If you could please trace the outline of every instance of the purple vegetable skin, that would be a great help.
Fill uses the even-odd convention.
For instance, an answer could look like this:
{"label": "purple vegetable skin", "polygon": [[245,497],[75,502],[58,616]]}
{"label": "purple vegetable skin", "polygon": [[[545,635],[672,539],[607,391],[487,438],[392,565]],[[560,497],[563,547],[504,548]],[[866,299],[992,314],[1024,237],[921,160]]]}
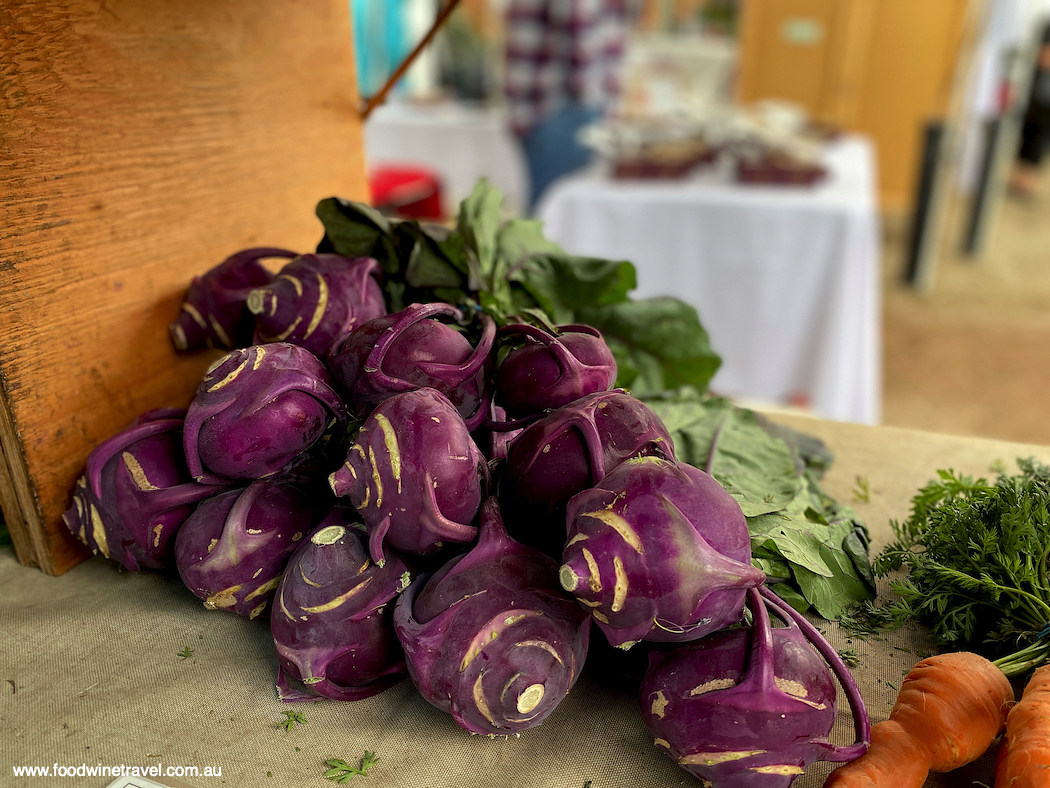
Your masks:
{"label": "purple vegetable skin", "polygon": [[560,560],[565,540],[565,512],[569,500],[580,491],[597,485],[611,469],[630,457],[652,455],[674,460],[673,440],[657,415],[645,404],[620,389],[588,395],[556,410],[544,418],[528,426],[515,440],[510,449],[500,485],[501,504],[510,534],[516,539]]}
{"label": "purple vegetable skin", "polygon": [[178,318],[169,325],[170,337],[176,349],[181,352],[196,350],[211,347],[229,350],[251,344],[255,321],[245,306],[251,291],[272,281],[274,275],[258,261],[265,258],[294,258],[295,252],[277,248],[249,248],[233,255],[201,276],[193,277]]}
{"label": "purple vegetable skin", "polygon": [[348,258],[333,254],[306,254],[297,257],[282,268],[272,282],[252,291],[247,298],[248,309],[255,317],[255,343],[289,342],[301,346],[323,359],[332,346],[347,336],[356,326],[387,313],[380,283],[379,263],[371,258]]}
{"label": "purple vegetable skin", "polygon": [[311,532],[317,519],[331,501],[312,489],[275,479],[254,481],[245,488],[223,492],[201,503],[180,529],[175,541],[175,558],[179,573],[185,585],[204,602],[205,608],[226,610],[255,619],[266,612],[288,560],[300,541]]}
{"label": "purple vegetable skin", "polygon": [[364,534],[351,506],[337,503],[311,536],[298,547],[283,573],[270,622],[280,666],[278,684],[286,701],[312,699],[289,694],[284,675],[304,683],[315,700],[318,696],[339,700],[355,700],[375,695],[402,679],[406,671],[403,652],[393,630],[393,600],[412,582],[409,569],[401,558],[390,553],[382,568],[369,560]]}
{"label": "purple vegetable skin", "polygon": [[416,687],[431,704],[451,714],[461,728],[475,734],[507,735],[530,729],[545,720],[572,688],[584,663],[589,639],[589,616],[557,588],[557,566],[550,558],[511,539],[503,527],[495,498],[483,503],[479,541],[470,552],[449,562],[430,579],[417,581],[397,600],[394,617],[395,628],[405,650],[409,673]]}
{"label": "purple vegetable skin", "polygon": [[560,574],[562,587],[587,606],[612,645],[626,649],[639,641],[674,642],[693,640],[741,620],[747,588],[763,583],[764,574],[751,565],[750,539],[746,520],[738,504],[713,477],[691,466],[654,457],[640,457],[626,461],[610,472],[596,487],[577,494],[568,505],[567,537]]}
{"label": "purple vegetable skin", "polygon": [[491,460],[506,460],[509,454],[510,447],[524,429],[508,421],[506,411],[491,401],[489,407],[489,415],[481,429],[477,432],[479,444],[486,446],[487,457]]}
{"label": "purple vegetable skin", "polygon": [[612,353],[597,330],[585,325],[558,326],[556,335],[528,324],[512,324],[501,328],[500,333],[524,335],[526,343],[511,350],[501,363],[497,372],[496,386],[500,403],[511,417],[520,417],[562,407],[586,395],[611,389],[617,377],[617,366]]}
{"label": "purple vegetable skin", "polygon": [[487,414],[489,394],[487,379],[491,364],[489,356],[495,338],[495,323],[487,316],[482,316],[483,332],[477,347],[473,349],[466,337],[452,327],[435,319],[440,316],[462,319],[462,311],[450,305],[439,303],[413,304],[400,312],[371,320],[359,326],[331,351],[328,361],[336,386],[360,417],[365,416],[385,399],[397,393],[427,387],[440,391],[453,403],[473,431]]}
{"label": "purple vegetable skin", "polygon": [[199,480],[214,481],[218,478],[253,479],[276,474],[317,442],[333,421],[342,425],[346,420],[345,407],[333,388],[327,371],[318,359],[302,347],[286,343],[253,346],[227,354],[208,370],[187,413],[184,437],[186,458],[191,474]]}
{"label": "purple vegetable skin", "polygon": [[[868,719],[857,685],[832,647],[801,617],[763,588],[748,591],[754,626],[723,631],[694,642],[667,649],[654,648],[640,693],[644,721],[660,749],[706,784],[729,788],[786,788],[815,761],[846,762],[862,755],[871,737]],[[832,669],[841,682],[852,709],[857,741],[850,746],[836,746],[827,741],[836,715],[836,691]],[[788,625],[771,628],[767,607]]]}
{"label": "purple vegetable skin", "polygon": [[169,564],[175,533],[200,502],[225,488],[196,483],[190,476],[182,449],[182,433],[186,411],[181,409],[159,409],[145,413],[130,426],[95,447],[88,456],[85,473],[78,481],[70,508],[62,515],[66,527],[94,552],[116,561],[130,571],[163,568]]}
{"label": "purple vegetable skin", "polygon": [[384,545],[414,555],[427,555],[438,551],[446,542],[463,543],[473,541],[478,531],[472,524],[482,498],[482,480],[487,472],[486,460],[471,437],[466,424],[451,402],[436,390],[425,388],[394,395],[380,404],[364,422],[344,464],[330,476],[330,486],[337,496],[347,496],[366,522],[371,558],[378,563],[384,561]]}

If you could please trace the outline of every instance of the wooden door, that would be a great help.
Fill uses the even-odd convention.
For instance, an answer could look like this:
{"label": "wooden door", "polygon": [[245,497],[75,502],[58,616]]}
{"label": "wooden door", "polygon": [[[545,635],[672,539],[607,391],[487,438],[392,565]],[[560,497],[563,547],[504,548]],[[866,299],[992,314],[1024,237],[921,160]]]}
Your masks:
{"label": "wooden door", "polygon": [[737,98],[744,103],[771,97],[794,101],[809,111],[813,117],[871,137],[877,147],[880,200],[886,210],[908,211],[922,154],[922,142],[926,123],[946,114],[968,20],[972,20],[973,0],[744,0],[743,4]]}
{"label": "wooden door", "polygon": [[847,125],[853,121],[857,110],[858,85],[864,67],[873,0],[744,0],[740,36],[740,70],[738,78],[738,98],[745,103],[767,98],[776,98],[791,101],[806,109],[815,119],[838,125]]}

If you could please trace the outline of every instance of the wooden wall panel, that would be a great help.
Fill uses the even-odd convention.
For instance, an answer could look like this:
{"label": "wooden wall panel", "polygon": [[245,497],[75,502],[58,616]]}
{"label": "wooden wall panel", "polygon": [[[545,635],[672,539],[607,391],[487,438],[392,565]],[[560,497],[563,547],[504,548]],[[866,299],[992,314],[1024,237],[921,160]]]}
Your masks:
{"label": "wooden wall panel", "polygon": [[0,399],[0,501],[21,561],[57,575],[79,562],[84,552],[61,525],[61,517],[89,450],[150,407],[187,405],[212,354],[179,357],[166,334],[190,279],[240,249],[257,244],[310,251],[323,233],[313,211],[318,200],[333,195],[367,200],[360,122],[354,76],[348,2],[341,0],[24,0],[0,5]]}

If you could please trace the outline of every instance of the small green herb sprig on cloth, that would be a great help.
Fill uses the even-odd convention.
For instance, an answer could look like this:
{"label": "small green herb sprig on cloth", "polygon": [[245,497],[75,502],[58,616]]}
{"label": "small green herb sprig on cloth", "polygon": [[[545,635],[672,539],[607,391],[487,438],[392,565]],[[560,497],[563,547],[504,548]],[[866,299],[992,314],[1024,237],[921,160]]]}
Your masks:
{"label": "small green herb sprig on cloth", "polygon": [[301,712],[286,710],[281,713],[285,716],[285,719],[275,724],[275,726],[282,729],[287,732],[291,730],[296,724],[306,724],[306,718]]}
{"label": "small green herb sprig on cloth", "polygon": [[346,783],[353,777],[359,775],[366,775],[369,769],[377,763],[379,759],[374,752],[365,751],[358,768],[343,760],[334,758],[326,760],[325,764],[329,767],[323,776],[327,779],[340,784]]}
{"label": "small green herb sprig on cloth", "polygon": [[1019,474],[1001,473],[994,483],[944,470],[913,497],[911,516],[904,523],[891,522],[895,537],[874,562],[876,573],[884,577],[905,569],[905,576],[892,578],[890,586],[898,598],[874,611],[884,626],[896,626],[915,619],[926,625],[933,639],[945,648],[974,650],[994,657],[1007,675],[1016,675],[1048,659],[1050,649],[1050,467],[1029,459],[1018,459]]}

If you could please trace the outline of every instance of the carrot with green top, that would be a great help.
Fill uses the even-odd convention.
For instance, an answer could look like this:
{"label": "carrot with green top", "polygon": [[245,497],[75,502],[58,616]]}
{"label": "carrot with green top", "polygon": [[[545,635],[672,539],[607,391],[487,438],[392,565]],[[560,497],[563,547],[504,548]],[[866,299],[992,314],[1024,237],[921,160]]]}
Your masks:
{"label": "carrot with green top", "polygon": [[[1040,668],[1050,656],[1050,467],[1032,460],[1018,459],[1019,474],[1009,475],[1003,469],[994,484],[943,470],[912,499],[912,515],[903,523],[891,523],[896,538],[874,561],[875,574],[885,577],[906,568],[908,575],[890,580],[897,598],[872,613],[876,626],[891,627],[916,619],[926,625],[933,639],[948,653],[920,662],[908,675],[887,721],[872,726],[872,745],[864,756],[832,773],[825,785],[829,788],[920,788],[930,771],[946,772],[973,761],[989,749],[1005,727],[995,788],[1050,788],[1050,668]],[[1019,703],[1014,707],[1010,681],[1037,669]]]}

